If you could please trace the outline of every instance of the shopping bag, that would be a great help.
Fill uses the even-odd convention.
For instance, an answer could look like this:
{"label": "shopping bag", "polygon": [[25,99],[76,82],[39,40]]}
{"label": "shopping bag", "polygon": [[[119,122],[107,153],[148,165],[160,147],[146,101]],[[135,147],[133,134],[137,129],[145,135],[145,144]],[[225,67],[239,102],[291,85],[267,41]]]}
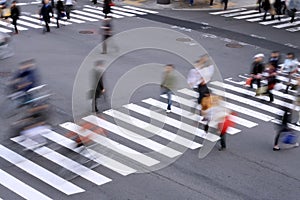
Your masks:
{"label": "shopping bag", "polygon": [[5,8],[3,9],[2,10],[2,17],[6,18],[11,16],[11,9],[9,8]]}
{"label": "shopping bag", "polygon": [[247,79],[245,83],[246,86],[250,86],[251,84],[251,82],[253,78],[251,77]]}
{"label": "shopping bag", "polygon": [[266,93],[268,88],[268,86],[263,86],[259,88],[256,90],[256,95],[260,95]]}
{"label": "shopping bag", "polygon": [[297,143],[297,138],[298,140],[297,134],[292,131],[287,131],[289,132],[284,132],[282,138],[282,142],[285,144],[293,144]]}

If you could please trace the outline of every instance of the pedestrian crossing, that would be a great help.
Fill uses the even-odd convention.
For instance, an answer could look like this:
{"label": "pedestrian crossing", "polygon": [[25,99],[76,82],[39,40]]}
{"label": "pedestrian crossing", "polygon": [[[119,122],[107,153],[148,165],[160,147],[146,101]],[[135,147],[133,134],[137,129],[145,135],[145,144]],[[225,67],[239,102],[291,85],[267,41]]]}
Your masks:
{"label": "pedestrian crossing", "polygon": [[[232,18],[238,20],[244,20],[248,22],[255,23],[266,26],[272,26],[273,28],[280,29],[284,29],[289,32],[296,32],[300,31],[300,21],[299,17],[296,17],[295,16],[295,21],[292,23],[290,23],[290,17],[286,15],[280,15],[281,19],[279,21],[275,15],[275,20],[271,20],[271,17],[269,13],[267,14],[266,21],[263,21],[264,12],[260,13],[259,14],[258,10],[249,10],[245,8],[238,8],[240,9],[235,9],[222,11],[210,12],[209,14],[216,16],[221,16],[227,18]],[[300,11],[296,12],[296,16],[300,13]]]}
{"label": "pedestrian crossing", "polygon": [[[88,22],[95,22],[100,21],[104,19],[104,14],[102,11],[102,7],[98,7],[89,5],[84,5],[82,9],[74,10],[72,11],[70,17],[72,18],[67,20],[66,17],[59,21],[61,25],[67,26],[67,25],[87,23]],[[117,19],[121,19],[127,17],[137,17],[142,15],[153,14],[157,14],[158,12],[146,9],[142,9],[132,6],[113,6],[111,12],[108,16]],[[25,31],[29,29],[43,29],[44,23],[40,18],[39,14],[34,14],[26,13],[26,15],[21,15],[18,21],[18,25],[17,27],[19,31]],[[13,25],[11,23],[12,19],[7,19],[10,21],[0,21],[0,32],[7,33],[12,33],[14,29]],[[51,19],[50,27],[56,27],[56,19]],[[55,13],[55,17],[57,16]]]}
{"label": "pedestrian crossing", "polygon": [[[192,112],[192,108],[197,110],[201,109],[195,106],[195,99],[199,94],[188,88],[178,89],[173,98],[172,113],[166,114],[164,110],[167,106],[166,94],[156,98],[146,98],[140,102],[130,103],[118,108],[106,110],[102,113],[101,117],[96,115],[89,115],[82,118],[84,122],[107,131],[105,135],[91,128],[71,122],[60,123],[60,129],[45,131],[42,137],[61,148],[54,148],[50,145],[45,145],[38,148],[37,141],[21,136],[10,138],[15,147],[0,144],[0,159],[11,164],[23,173],[43,183],[65,195],[76,195],[84,192],[89,189],[89,184],[101,187],[101,186],[117,180],[116,175],[127,176],[138,172],[140,168],[150,169],[170,159],[175,159],[183,154],[182,147],[192,150],[204,148],[203,141],[217,142],[219,138],[216,132],[217,124],[210,124],[209,134],[203,131],[204,122],[202,117]],[[228,135],[235,136],[257,126],[261,123],[281,124],[279,119],[283,114],[285,108],[292,108],[295,98],[293,93],[285,94],[279,90],[274,92],[275,100],[271,103],[267,102],[269,97],[261,96],[255,96],[254,90],[244,86],[248,75],[241,75],[236,78],[227,78],[224,82],[214,81],[209,82],[209,88],[213,93],[223,97],[222,106],[237,112],[237,116],[229,116],[236,123],[236,127],[229,127]],[[0,168],[0,184],[21,197],[27,199],[53,199],[53,193],[41,191],[27,179],[21,181],[12,169]],[[74,140],[66,136],[68,132],[76,133],[82,138],[88,138],[92,141],[92,145],[83,151]],[[66,177],[56,170],[62,169],[73,174],[76,179],[85,180],[88,184],[82,184]],[[96,163],[95,167],[90,167],[80,161],[79,157],[70,156],[76,155]],[[31,159],[35,157],[42,157],[47,164],[36,163]],[[293,129],[300,132],[300,127],[290,124],[288,125]],[[33,153],[35,156],[24,154],[24,149]],[[286,80],[286,76],[277,76],[281,80]],[[186,134],[177,134],[177,130],[182,131]],[[216,115],[222,115],[218,111]],[[163,128],[158,124],[164,124]],[[171,141],[172,145],[168,145]]]}

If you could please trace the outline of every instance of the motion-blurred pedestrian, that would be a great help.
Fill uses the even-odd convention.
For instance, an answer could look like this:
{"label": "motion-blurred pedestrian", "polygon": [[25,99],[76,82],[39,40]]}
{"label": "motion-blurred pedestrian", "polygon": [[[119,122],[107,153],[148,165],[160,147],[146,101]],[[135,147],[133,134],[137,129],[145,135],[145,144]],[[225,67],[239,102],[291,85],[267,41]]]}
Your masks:
{"label": "motion-blurred pedestrian", "polygon": [[176,89],[175,88],[176,81],[176,77],[174,73],[174,66],[171,64],[167,64],[169,65],[166,65],[164,70],[163,77],[161,84],[161,94],[165,94],[167,95],[168,103],[166,112],[169,113],[171,112],[172,98],[172,90]]}
{"label": "motion-blurred pedestrian", "polygon": [[57,14],[56,12],[57,16],[56,18],[57,24],[57,28],[61,27],[60,26],[59,24],[59,20],[61,20],[65,15],[65,7],[64,9],[63,1],[59,0],[58,0],[56,4],[56,8]]}
{"label": "motion-blurred pedestrian", "polygon": [[[51,5],[49,4],[49,0],[44,0],[44,3],[40,11],[40,15],[43,20],[45,23],[45,29],[42,31],[50,32],[50,28],[49,25],[51,17],[54,18],[53,10]],[[50,14],[51,12],[51,16],[50,18]]]}
{"label": "motion-blurred pedestrian", "polygon": [[281,69],[282,72],[288,73],[288,81],[287,86],[285,92],[286,93],[288,93],[288,90],[291,84],[291,80],[293,75],[294,74],[298,72],[298,67],[300,64],[296,57],[295,59],[295,54],[291,52],[289,53],[287,53],[286,58]]}
{"label": "motion-blurred pedestrian", "polygon": [[270,10],[271,8],[271,4],[269,0],[263,0],[262,3],[262,7],[264,11],[263,21],[267,20],[266,19],[267,14]]}
{"label": "motion-blurred pedestrian", "polygon": [[268,94],[270,98],[270,100],[268,101],[272,102],[274,101],[274,97],[272,91],[273,90],[275,85],[277,81],[276,79],[276,75],[277,75],[275,66],[271,63],[270,64],[269,62],[268,67],[266,71],[267,72],[267,76],[266,78],[268,83],[267,85],[267,89],[266,94]]}
{"label": "motion-blurred pedestrian", "polygon": [[264,54],[263,54],[259,53],[261,54],[256,54],[254,57],[254,62],[252,64],[252,68],[251,75],[252,79],[250,83],[250,87],[253,88],[253,83],[256,82],[257,86],[258,89],[259,87],[260,89],[261,85],[262,74],[264,70],[263,58],[264,60]]}
{"label": "motion-blurred pedestrian", "polygon": [[101,26],[103,36],[102,49],[102,54],[106,54],[107,52],[107,44],[108,40],[112,35],[112,22],[111,18],[105,18],[104,20],[103,18],[103,23],[102,28]]}
{"label": "motion-blurred pedestrian", "polygon": [[19,18],[20,14],[20,10],[18,6],[17,5],[17,1],[14,0],[12,3],[11,8],[11,16],[10,16],[12,19],[12,23],[14,26],[15,34],[18,34],[19,32],[17,28],[17,21]]}
{"label": "motion-blurred pedestrian", "polygon": [[270,62],[274,67],[275,65],[276,70],[279,70],[281,67],[278,65],[281,63],[281,59],[280,52],[278,51],[273,51],[270,56],[269,60],[269,64]]}
{"label": "motion-blurred pedestrian", "polygon": [[111,0],[104,0],[103,5],[103,13],[105,14],[105,18],[107,18],[109,13],[111,13]]}
{"label": "motion-blurred pedestrian", "polygon": [[97,112],[99,111],[97,102],[100,97],[103,97],[105,100],[105,89],[103,81],[104,69],[104,61],[102,60],[100,60],[95,62],[95,66],[92,72],[92,88],[97,88],[91,90],[94,91],[92,95],[92,110],[93,112]]}
{"label": "motion-blurred pedestrian", "polygon": [[73,7],[74,6],[73,3],[74,0],[65,0],[65,8],[67,19],[68,21],[70,18],[70,14]]}

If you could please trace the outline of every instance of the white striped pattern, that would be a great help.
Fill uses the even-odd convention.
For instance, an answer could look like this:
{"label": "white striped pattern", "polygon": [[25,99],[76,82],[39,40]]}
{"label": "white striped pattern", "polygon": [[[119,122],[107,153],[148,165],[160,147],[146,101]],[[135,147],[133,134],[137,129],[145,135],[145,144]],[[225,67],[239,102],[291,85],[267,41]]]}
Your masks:
{"label": "white striped pattern", "polygon": [[139,8],[131,6],[122,6],[125,8],[139,11],[147,13],[156,14],[159,12],[155,11],[154,11],[146,9]]}
{"label": "white striped pattern", "polygon": [[0,145],[0,157],[1,157],[6,160],[23,170],[40,180],[46,183],[67,195],[70,195],[78,193],[84,192],[84,190],[77,186],[61,178],[55,174],[38,165],[18,154],[10,150],[2,145]]}
{"label": "white striped pattern", "polygon": [[50,198],[31,187],[12,176],[4,171],[0,169],[0,184],[4,186],[17,194],[23,198],[27,199],[36,200],[51,200],[51,198]]}
{"label": "white striped pattern", "polygon": [[51,149],[46,147],[41,147],[36,149],[32,147],[37,145],[37,143],[36,142],[28,138],[24,140],[20,135],[19,137],[11,138],[11,140],[23,146],[28,149],[32,150],[39,155],[61,166],[91,182],[97,185],[101,185],[107,183],[111,181],[112,180],[108,178],[84,166],[58,153]]}
{"label": "white striped pattern", "polygon": [[80,135],[85,137],[88,136],[94,141],[99,144],[108,148],[124,156],[134,160],[138,162],[147,166],[151,166],[155,165],[159,163],[160,162],[150,157],[130,148],[123,145],[110,139],[100,135],[96,134],[93,132],[89,130],[82,130],[82,127],[79,126],[73,123],[67,122],[68,123],[60,124],[60,126],[66,129],[74,132]]}
{"label": "white striped pattern", "polygon": [[212,12],[208,14],[214,15],[218,15],[230,13],[243,11],[247,9],[244,8],[238,8],[240,9],[228,10],[224,11]]}
{"label": "white striped pattern", "polygon": [[182,154],[182,153],[168,147],[160,144],[154,141],[142,136],[135,133],[131,131],[111,123],[107,121],[92,115],[89,116],[84,118],[83,119],[93,124],[103,128],[120,136],[136,143],[143,146],[153,150],[166,156],[172,158],[176,157]]}
{"label": "white striped pattern", "polygon": [[130,124],[134,125],[151,133],[159,136],[166,139],[191,149],[196,149],[202,147],[202,145],[175,134],[169,131],[160,128],[151,124],[150,124],[138,119],[126,114],[120,112],[116,110],[110,110],[103,112],[106,114],[112,117],[123,121]]}
{"label": "white striped pattern", "polygon": [[211,133],[206,133],[202,130],[198,128],[182,122],[161,114],[145,108],[134,104],[130,104],[123,106],[126,108],[133,111],[146,116],[154,119],[169,125],[187,132],[193,135],[203,138],[212,142],[215,142],[219,140],[219,136],[215,135]]}
{"label": "white striped pattern", "polygon": [[[7,23],[0,20],[0,25],[2,25],[8,28],[13,28],[15,27],[11,24],[9,23],[8,25]],[[23,31],[24,30],[28,30],[28,28],[25,28],[21,26],[17,25],[18,30]]]}

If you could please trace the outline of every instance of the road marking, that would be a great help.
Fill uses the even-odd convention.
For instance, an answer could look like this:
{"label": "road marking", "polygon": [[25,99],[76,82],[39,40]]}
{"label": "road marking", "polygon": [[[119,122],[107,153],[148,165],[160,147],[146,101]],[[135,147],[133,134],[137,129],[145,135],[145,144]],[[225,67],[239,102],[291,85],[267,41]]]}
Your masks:
{"label": "road marking", "polygon": [[[80,151],[80,154],[85,157],[94,161],[110,169],[124,176],[131,174],[136,172],[136,170],[123,164],[95,151],[91,149],[86,149],[86,154],[85,151]],[[61,135],[55,132],[51,130],[42,136],[62,146],[76,152],[75,148],[78,144],[72,140]]]}
{"label": "road marking", "polygon": [[154,151],[166,156],[170,158],[173,158],[178,156],[182,154],[182,153],[164,145],[162,145],[154,141],[143,136],[137,134],[129,130],[111,123],[107,121],[97,117],[93,115],[91,115],[87,117],[82,118],[85,120],[93,124],[103,128],[120,136],[138,144]]}
{"label": "road marking", "polygon": [[[255,118],[265,121],[267,121],[266,122],[271,120],[275,118],[268,115],[255,111],[252,110],[241,106],[239,106],[235,104],[227,102],[223,102],[223,106],[229,109],[252,117]],[[185,88],[185,89],[178,90],[178,92],[194,97],[197,97],[198,94],[194,91]]]}
{"label": "road marking", "polygon": [[244,8],[240,8],[238,9],[229,10],[223,11],[214,12],[208,13],[212,15],[217,15],[230,13],[242,11],[246,10],[248,10]]}
{"label": "road marking", "polygon": [[281,29],[279,28],[284,28],[292,26],[296,26],[300,24],[300,21],[298,21],[291,23],[289,22],[287,23],[274,26],[272,27],[276,28]]}
{"label": "road marking", "polygon": [[13,31],[0,27],[0,32],[7,33],[11,33]]}
{"label": "road marking", "polygon": [[15,165],[33,176],[46,183],[67,195],[70,195],[83,192],[86,191],[72,183],[65,180],[53,173],[45,169],[29,160],[22,156],[10,150],[2,145],[0,145],[0,156],[4,159]]}
{"label": "road marking", "polygon": [[132,6],[124,6],[122,7],[126,8],[139,11],[153,14],[157,14],[159,12],[150,10],[134,7]]}
{"label": "road marking", "polygon": [[82,127],[70,122],[66,122],[68,123],[60,124],[60,126],[66,129],[74,132],[80,135],[85,137],[87,136],[91,136],[91,139],[97,143],[110,149],[116,152],[147,166],[151,166],[155,165],[159,163],[159,161],[152,158],[139,152],[121,144],[112,140],[101,135],[96,134],[93,132],[89,130],[82,130]]}
{"label": "road marking", "polygon": [[252,18],[259,17],[264,15],[264,13],[259,13],[257,14],[248,15],[233,17],[236,19],[243,19]]}
{"label": "road marking", "polygon": [[287,31],[294,32],[300,31],[300,26],[298,27],[286,29]]}
{"label": "road marking", "polygon": [[131,10],[118,7],[115,6],[111,8],[114,10],[118,10],[121,11],[128,12],[139,15],[147,15],[147,13],[134,10]]}
{"label": "road marking", "polygon": [[114,118],[116,118],[130,124],[134,125],[151,133],[157,135],[170,141],[179,144],[183,146],[194,150],[195,149],[202,147],[203,145],[187,139],[183,137],[161,128],[145,122],[141,120],[120,112],[116,110],[108,110],[104,112],[104,113]]}
{"label": "road marking", "polygon": [[174,127],[196,136],[197,136],[210,141],[213,142],[219,141],[220,137],[211,133],[205,133],[204,130],[202,130],[198,128],[174,119],[164,115],[134,104],[133,104],[124,105],[124,107],[128,109],[136,112],[143,115],[154,119]]}
{"label": "road marking", "polygon": [[267,21],[259,22],[259,24],[266,25],[276,24],[288,21],[290,21],[290,18],[282,18],[280,21],[278,20]]}
{"label": "road marking", "polygon": [[94,22],[98,21],[99,20],[95,19],[83,16],[72,13],[70,13],[70,18],[76,18],[82,20]]}
{"label": "road marking", "polygon": [[[33,24],[27,22],[22,20],[18,20],[18,24],[19,24],[30,27],[35,29],[44,28],[42,26]],[[22,18],[23,17],[27,17],[25,16],[19,16]],[[32,17],[31,19],[33,20]]]}
{"label": "road marking", "polygon": [[[103,8],[99,7],[94,7],[87,5],[83,6],[87,8],[82,9],[85,10],[89,10],[91,12],[96,13],[100,15],[106,15],[102,12]],[[115,18],[124,18],[124,16],[119,15],[111,13],[110,13],[107,15]],[[88,8],[90,9],[87,9]]]}
{"label": "road marking", "polygon": [[232,17],[240,15],[244,15],[253,13],[257,13],[259,11],[253,10],[249,10],[247,11],[234,13],[222,15],[220,16],[227,17]]}
{"label": "road marking", "polygon": [[[242,88],[237,87],[224,83],[217,81],[213,81],[215,82],[211,82],[210,84],[224,88],[230,90],[243,94],[250,96],[255,97],[255,96],[256,92],[247,90]],[[279,105],[283,107],[287,107],[288,108],[293,109],[295,108],[294,104],[287,103],[287,102],[276,99],[274,99],[273,103],[277,105]],[[269,97],[265,96],[262,96],[262,98],[260,97],[256,97],[256,98],[260,99],[269,100]],[[295,109],[298,111],[299,111],[299,108]]]}
{"label": "road marking", "polygon": [[51,198],[50,198],[31,187],[12,176],[1,169],[0,170],[0,175],[1,179],[0,180],[0,184],[9,189],[20,196],[25,199],[38,200],[51,200]]}
{"label": "road marking", "polygon": [[[6,23],[0,20],[0,25],[6,26],[8,28],[13,28],[14,30],[14,26],[12,24],[8,23]],[[29,29],[27,28],[25,28],[21,26],[17,25],[18,30],[22,31],[27,30]]]}
{"label": "road marking", "polygon": [[77,10],[73,10],[72,13],[83,15],[97,19],[103,20],[105,18],[99,15],[89,13]]}
{"label": "road marking", "polygon": [[97,185],[102,185],[111,181],[113,181],[111,179],[104,176],[68,158],[63,155],[60,154],[51,149],[44,146],[36,149],[32,147],[37,145],[37,142],[34,141],[28,138],[24,140],[23,137],[19,136],[20,137],[11,138],[11,140],[33,151],[39,155],[53,162],[74,173],[93,183]]}
{"label": "road marking", "polygon": [[[44,21],[39,19],[29,17],[27,16],[20,16],[20,18],[25,20],[28,21],[35,23],[39,25],[41,25],[43,23],[44,25]],[[49,25],[50,27],[54,27],[56,25],[49,23]],[[39,15],[37,15],[36,14],[37,18],[39,18]]]}
{"label": "road marking", "polygon": [[[59,24],[66,25],[71,25],[72,23],[61,20],[59,20]],[[57,23],[56,19],[51,18],[51,22],[54,23],[49,25],[53,26],[57,26],[56,23]],[[35,15],[30,15],[36,18],[39,18],[39,15],[37,14],[33,14]]]}

